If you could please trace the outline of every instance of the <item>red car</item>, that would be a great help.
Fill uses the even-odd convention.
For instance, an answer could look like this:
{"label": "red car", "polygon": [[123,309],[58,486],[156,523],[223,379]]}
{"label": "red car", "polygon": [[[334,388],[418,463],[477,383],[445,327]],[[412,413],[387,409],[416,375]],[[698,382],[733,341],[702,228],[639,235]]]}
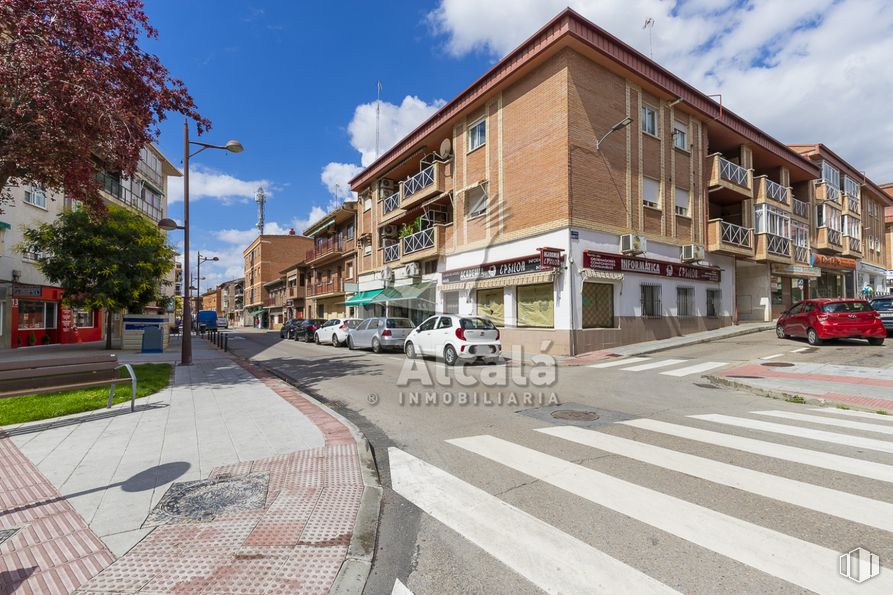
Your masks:
{"label": "red car", "polygon": [[781,315],[777,322],[776,331],[778,338],[805,337],[810,345],[820,345],[826,340],[852,338],[867,339],[871,345],[882,345],[886,336],[886,330],[878,314],[867,301],[858,299],[812,299],[799,302]]}

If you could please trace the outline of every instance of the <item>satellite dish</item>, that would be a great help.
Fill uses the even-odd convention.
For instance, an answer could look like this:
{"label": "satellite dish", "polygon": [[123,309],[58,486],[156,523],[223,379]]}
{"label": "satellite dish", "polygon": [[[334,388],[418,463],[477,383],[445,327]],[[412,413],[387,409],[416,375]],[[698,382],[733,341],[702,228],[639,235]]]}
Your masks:
{"label": "satellite dish", "polygon": [[449,138],[445,138],[441,143],[439,149],[439,156],[445,159],[449,157],[451,153],[451,142]]}

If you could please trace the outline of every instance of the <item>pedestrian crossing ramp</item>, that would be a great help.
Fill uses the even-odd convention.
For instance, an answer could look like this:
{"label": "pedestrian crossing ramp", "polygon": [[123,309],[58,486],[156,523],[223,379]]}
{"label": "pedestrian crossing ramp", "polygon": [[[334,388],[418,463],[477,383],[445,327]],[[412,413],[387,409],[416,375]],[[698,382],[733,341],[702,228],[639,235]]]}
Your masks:
{"label": "pedestrian crossing ramp", "polygon": [[731,362],[705,361],[672,358],[662,359],[654,359],[646,357],[627,357],[589,365],[588,367],[595,369],[614,369],[623,372],[637,372],[654,371],[662,375],[674,377],[682,377],[694,375],[701,375],[725,366],[731,365]]}

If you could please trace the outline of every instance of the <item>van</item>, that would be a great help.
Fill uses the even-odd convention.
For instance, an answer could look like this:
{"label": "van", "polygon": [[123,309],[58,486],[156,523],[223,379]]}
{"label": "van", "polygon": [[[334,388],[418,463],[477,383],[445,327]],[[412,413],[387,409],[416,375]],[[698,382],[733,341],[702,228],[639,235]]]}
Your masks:
{"label": "van", "polygon": [[199,331],[213,329],[217,329],[217,312],[214,310],[202,310],[197,313],[196,318],[196,326]]}

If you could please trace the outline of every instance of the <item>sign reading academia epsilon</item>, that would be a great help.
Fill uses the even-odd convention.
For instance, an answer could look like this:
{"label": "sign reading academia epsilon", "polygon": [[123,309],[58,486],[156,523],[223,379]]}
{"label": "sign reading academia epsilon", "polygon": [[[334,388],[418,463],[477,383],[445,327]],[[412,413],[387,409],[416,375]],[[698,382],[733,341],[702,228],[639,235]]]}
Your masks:
{"label": "sign reading academia epsilon", "polygon": [[472,281],[536,272],[543,270],[540,254],[513,259],[488,263],[482,265],[449,271],[445,271],[442,275],[442,284],[450,283]]}
{"label": "sign reading academia epsilon", "polygon": [[685,265],[669,262],[594,251],[584,251],[583,268],[604,271],[626,272],[702,281],[721,282],[721,270],[717,268]]}

